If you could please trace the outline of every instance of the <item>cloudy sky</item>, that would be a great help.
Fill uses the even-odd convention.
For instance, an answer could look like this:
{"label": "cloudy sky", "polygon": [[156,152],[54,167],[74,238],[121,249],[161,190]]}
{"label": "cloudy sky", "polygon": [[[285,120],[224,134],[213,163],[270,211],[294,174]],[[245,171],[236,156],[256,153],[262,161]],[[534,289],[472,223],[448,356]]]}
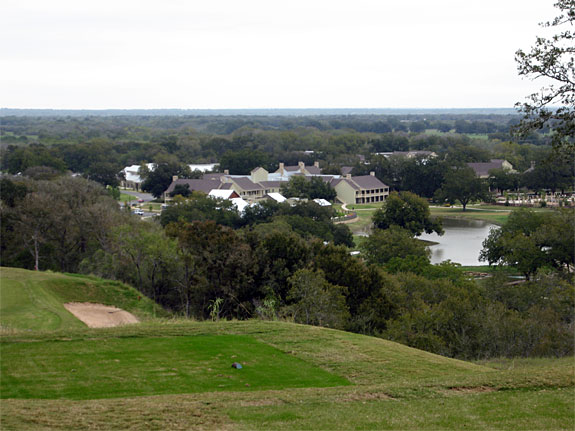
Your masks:
{"label": "cloudy sky", "polygon": [[514,53],[519,48],[528,49],[544,31],[537,24],[555,17],[554,0],[224,0],[1,0],[0,5],[0,107],[17,108],[105,109],[110,108],[421,108],[510,107],[543,84],[517,77]]}

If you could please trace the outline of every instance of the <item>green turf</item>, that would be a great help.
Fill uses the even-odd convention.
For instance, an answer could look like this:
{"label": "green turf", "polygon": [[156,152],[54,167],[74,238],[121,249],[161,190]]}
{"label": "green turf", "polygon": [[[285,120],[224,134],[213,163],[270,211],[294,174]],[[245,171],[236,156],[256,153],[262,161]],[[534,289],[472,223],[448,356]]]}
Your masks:
{"label": "green turf", "polygon": [[468,393],[468,395],[461,395],[456,391],[410,399],[393,398],[377,400],[377,392],[355,402],[341,402],[335,410],[332,403],[304,403],[294,404],[278,403],[280,405],[236,408],[227,411],[231,418],[244,424],[248,429],[277,430],[293,429],[320,430],[349,429],[390,430],[450,429],[493,430],[512,430],[573,429],[573,398],[575,394],[573,388],[561,388],[552,390],[532,392],[524,390]]}
{"label": "green turf", "polygon": [[430,207],[432,217],[455,218],[461,218],[477,220],[484,220],[499,225],[503,225],[507,220],[511,210],[500,209],[496,210],[491,209],[487,210],[480,209],[478,208],[468,207],[464,212],[462,208],[455,207],[453,208],[443,207]]}
{"label": "green turf", "polygon": [[93,277],[45,272],[36,272],[16,268],[0,267],[0,327],[4,330],[30,329],[37,330],[51,330],[80,328],[86,326],[64,308],[63,304],[69,302],[90,302],[116,306],[133,313],[142,318],[148,318],[155,313],[162,315],[166,314],[150,300],[134,289],[122,283]]}
{"label": "green turf", "polygon": [[[376,338],[327,329],[280,322],[195,322],[171,320],[150,322],[117,328],[73,330],[54,333],[23,332],[5,335],[2,341],[2,408],[0,412],[5,429],[102,429],[381,429],[573,429],[573,358],[514,361],[499,360],[477,364],[449,359]],[[244,362],[245,368],[236,371],[230,367],[232,361]],[[66,399],[11,398],[7,397],[62,397]]]}
{"label": "green turf", "polygon": [[63,327],[74,328],[86,326],[77,319],[63,307],[60,301],[46,289],[38,287],[35,282],[2,277],[0,285],[0,324],[3,328],[40,329],[58,329]]}
{"label": "green turf", "polygon": [[124,193],[120,193],[120,199],[118,199],[122,202],[132,202],[130,201],[136,202],[138,198],[132,195]]}
{"label": "green turf", "polygon": [[[516,209],[515,207],[507,207],[503,206],[480,204],[482,205],[468,205],[465,211],[460,207],[430,207],[431,215],[435,217],[454,218],[463,218],[477,220],[484,220],[499,225],[503,225],[507,220],[510,213]],[[547,208],[534,208],[533,211],[538,212],[549,212],[554,210]]]}
{"label": "green turf", "polygon": [[[346,379],[330,373],[247,336],[236,335],[200,336],[183,337],[139,338],[27,343],[5,343],[1,344],[2,368],[0,388],[1,398],[74,399],[89,399],[218,391],[231,391],[337,386],[349,384]],[[244,368],[236,370],[230,366],[238,361]]]}

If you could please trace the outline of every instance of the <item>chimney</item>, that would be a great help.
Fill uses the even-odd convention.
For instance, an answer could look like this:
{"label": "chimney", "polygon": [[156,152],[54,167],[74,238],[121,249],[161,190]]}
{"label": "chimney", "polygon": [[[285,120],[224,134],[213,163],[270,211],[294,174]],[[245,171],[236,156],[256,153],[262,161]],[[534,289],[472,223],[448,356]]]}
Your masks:
{"label": "chimney", "polygon": [[370,176],[375,176],[375,172],[374,171],[370,171]]}
{"label": "chimney", "polygon": [[345,179],[350,180],[351,180],[352,177],[351,174],[346,174],[345,177]]}
{"label": "chimney", "polygon": [[279,172],[282,177],[284,174],[284,168],[285,166],[283,162],[280,162],[279,165]]}
{"label": "chimney", "polygon": [[304,173],[305,167],[305,163],[303,161],[299,161],[298,163],[299,169],[301,173]]}
{"label": "chimney", "polygon": [[178,180],[178,176],[176,175],[175,174],[172,178],[173,183],[174,182]]}
{"label": "chimney", "polygon": [[535,161],[531,161],[531,168],[534,169],[535,167]]}
{"label": "chimney", "polygon": [[229,170],[227,169],[225,170],[224,171],[224,175],[229,175]]}
{"label": "chimney", "polygon": [[314,167],[319,168],[319,162],[317,161],[314,162]]}

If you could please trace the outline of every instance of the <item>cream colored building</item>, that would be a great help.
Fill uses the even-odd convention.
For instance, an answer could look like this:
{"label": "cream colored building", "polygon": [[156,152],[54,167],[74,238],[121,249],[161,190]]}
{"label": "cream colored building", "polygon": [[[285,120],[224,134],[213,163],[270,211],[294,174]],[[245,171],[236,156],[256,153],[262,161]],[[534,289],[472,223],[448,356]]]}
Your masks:
{"label": "cream colored building", "polygon": [[346,204],[359,204],[384,202],[389,194],[389,187],[383,183],[375,176],[374,172],[371,172],[370,175],[352,177],[349,173],[346,177],[338,179],[333,179],[330,184],[336,190],[338,200]]}

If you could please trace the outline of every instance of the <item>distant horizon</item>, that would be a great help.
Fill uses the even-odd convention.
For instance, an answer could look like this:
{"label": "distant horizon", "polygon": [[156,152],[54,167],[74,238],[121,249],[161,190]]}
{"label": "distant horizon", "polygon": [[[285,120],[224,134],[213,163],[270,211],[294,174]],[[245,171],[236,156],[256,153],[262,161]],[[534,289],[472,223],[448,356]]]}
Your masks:
{"label": "distant horizon", "polygon": [[83,108],[66,109],[56,108],[11,108],[1,107],[0,116],[21,115],[19,116],[38,115],[50,116],[50,114],[57,115],[84,114],[107,115],[118,113],[135,115],[155,113],[154,115],[164,114],[175,115],[188,113],[198,115],[220,115],[224,114],[237,115],[339,115],[408,115],[441,113],[445,114],[450,113],[456,114],[461,113],[482,115],[497,114],[508,115],[512,114],[521,115],[516,108],[484,107],[454,108],[345,108],[103,108],[99,109]]}

